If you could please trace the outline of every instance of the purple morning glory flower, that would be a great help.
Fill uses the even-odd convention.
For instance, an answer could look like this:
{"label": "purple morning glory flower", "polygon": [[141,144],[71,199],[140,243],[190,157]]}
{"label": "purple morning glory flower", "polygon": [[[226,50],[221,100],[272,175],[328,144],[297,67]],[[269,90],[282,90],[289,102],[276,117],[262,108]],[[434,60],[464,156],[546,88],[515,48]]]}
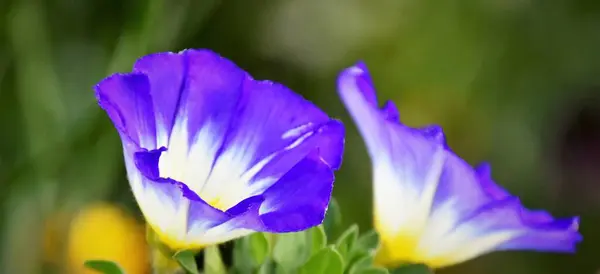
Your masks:
{"label": "purple morning glory flower", "polygon": [[380,264],[393,267],[403,263],[422,263],[434,268],[444,267],[462,262],[491,251],[516,249],[558,252],[574,252],[576,243],[583,239],[578,232],[578,218],[555,219],[545,211],[534,211],[524,208],[517,197],[513,196],[492,181],[488,163],[474,169],[447,147],[443,131],[438,125],[415,129],[400,123],[397,109],[391,100],[379,109],[373,84],[364,64],[360,63],[340,73],[338,83],[340,96],[354,120],[365,142],[373,164],[374,198],[374,225],[380,236],[382,243],[375,260]]}
{"label": "purple morning glory flower", "polygon": [[106,111],[121,137],[128,177],[134,195],[148,223],[164,243],[173,249],[194,249],[226,241],[258,231],[275,233],[299,231],[322,223],[329,202],[334,180],[334,172],[341,164],[344,140],[344,129],[342,123],[332,119],[314,105],[280,84],[267,81],[258,81],[233,63],[208,50],[186,50],[179,53],[157,53],[140,58],[130,73],[112,75],[99,83],[95,88],[100,106]]}

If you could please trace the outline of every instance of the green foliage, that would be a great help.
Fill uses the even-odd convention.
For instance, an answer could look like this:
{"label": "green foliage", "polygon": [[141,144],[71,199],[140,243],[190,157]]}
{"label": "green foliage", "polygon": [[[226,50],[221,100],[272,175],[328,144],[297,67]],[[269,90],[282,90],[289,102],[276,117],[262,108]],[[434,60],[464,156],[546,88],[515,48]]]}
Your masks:
{"label": "green foliage", "polygon": [[[368,269],[372,266],[374,259],[375,253],[379,245],[379,239],[378,234],[372,230],[366,233],[365,233],[359,237],[351,247],[349,254],[348,266],[347,269],[349,274],[358,273],[362,273],[363,270]],[[352,228],[348,229],[351,230]]]}
{"label": "green foliage", "polygon": [[296,269],[304,263],[308,258],[310,254],[306,231],[301,231],[303,232],[289,233],[277,235],[276,243],[274,249],[273,260],[286,270],[291,270]]}
{"label": "green foliage", "polygon": [[344,232],[343,233],[337,240],[335,245],[338,250],[343,257],[347,260],[349,259],[351,255],[352,247],[354,247],[355,242],[357,241],[358,237],[359,230],[357,225],[352,225],[351,227]]}
{"label": "green foliage", "polygon": [[370,253],[374,253],[378,247],[379,245],[379,237],[377,233],[373,230],[371,230],[367,232],[360,236],[356,242],[356,248],[367,251]]}
{"label": "green foliage", "polygon": [[308,238],[307,241],[311,250],[310,249],[310,254],[313,255],[320,251],[322,249],[327,245],[327,236],[323,227],[323,226],[320,225],[312,228],[308,230],[306,234]]}
{"label": "green foliage", "polygon": [[218,246],[210,246],[204,249],[204,274],[226,274],[227,272],[225,265],[223,263]]}
{"label": "green foliage", "polygon": [[199,274],[198,268],[194,257],[195,253],[192,251],[188,250],[184,250],[184,251],[177,252],[173,257],[185,271],[191,274]]}
{"label": "green foliage", "polygon": [[120,266],[116,263],[111,261],[101,260],[89,260],[84,263],[86,267],[97,271],[104,274],[125,274],[125,273]]}
{"label": "green foliage", "polygon": [[253,270],[264,268],[269,264],[268,260],[272,249],[271,239],[271,235],[263,233],[255,233],[245,237],[244,237],[235,241],[233,253],[233,267],[240,273],[252,273]]}
{"label": "green foliage", "polygon": [[263,233],[255,233],[245,238],[249,243],[250,254],[252,255],[253,261],[255,263],[258,265],[262,265],[270,254],[271,248],[268,236]]}
{"label": "green foliage", "polygon": [[310,258],[305,264],[300,267],[299,272],[301,274],[343,274],[344,267],[344,263],[342,255],[332,246],[322,249]]}
{"label": "green foliage", "polygon": [[340,208],[338,203],[333,197],[330,201],[329,205],[323,225],[325,231],[329,237],[333,237],[341,225],[342,221]]}

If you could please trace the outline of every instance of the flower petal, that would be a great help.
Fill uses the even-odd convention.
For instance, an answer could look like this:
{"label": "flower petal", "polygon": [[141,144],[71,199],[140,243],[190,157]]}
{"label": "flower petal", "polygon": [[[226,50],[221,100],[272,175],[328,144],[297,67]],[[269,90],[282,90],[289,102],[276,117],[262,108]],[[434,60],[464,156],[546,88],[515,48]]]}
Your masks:
{"label": "flower petal", "polygon": [[341,151],[343,144],[343,129],[339,131],[339,126],[332,126],[333,121],[310,103],[281,85],[269,82],[247,79],[243,86],[244,95],[238,104],[236,117],[231,122],[226,139],[221,148],[209,178],[203,187],[202,195],[206,197],[215,197],[224,209],[234,205],[244,198],[259,194],[266,189],[315,148],[319,146],[322,157],[326,158],[332,165],[339,166],[341,159]]}
{"label": "flower petal", "polygon": [[[150,71],[151,82],[161,82],[152,90],[158,100],[173,89],[178,91],[170,96],[177,98],[176,110],[172,110],[171,101],[164,99],[155,103],[157,112],[165,117],[174,112],[174,116],[168,121],[173,123],[162,125],[157,121],[159,145],[169,148],[162,156],[160,160],[160,172],[162,177],[170,177],[176,180],[184,182],[193,190],[199,194],[210,175],[214,163],[230,128],[231,121],[236,114],[236,107],[242,95],[242,83],[247,74],[231,62],[210,51],[204,50],[187,50],[178,54],[158,55],[143,58],[138,63],[136,68],[141,69],[145,67],[163,67],[167,69],[171,66],[182,66],[183,77],[172,79],[169,86],[163,83],[169,76],[167,71]],[[232,170],[240,166],[230,166]],[[170,124],[172,129],[168,130]]]}
{"label": "flower petal", "polygon": [[[151,54],[143,57],[137,60],[134,66],[133,72],[141,73],[148,77],[151,90],[152,103],[156,118],[156,122],[159,126],[159,132],[164,135],[171,131],[174,124],[176,114],[179,110],[183,92],[187,84],[186,77],[188,73],[189,65],[188,60],[184,54],[179,54],[168,52]],[[165,140],[163,140],[161,146],[166,146]],[[168,136],[161,136],[162,139],[168,138]]]}
{"label": "flower petal", "polygon": [[260,216],[265,226],[265,231],[278,233],[287,232],[300,231],[318,225],[323,221],[329,202],[333,188],[334,177],[333,172],[326,162],[319,156],[318,151],[315,151],[296,165],[278,181],[266,190],[262,195],[265,199],[260,208]]}
{"label": "flower petal", "polygon": [[393,103],[387,102],[382,109],[378,108],[375,92],[365,66],[360,63],[341,72],[338,82],[340,96],[354,120],[365,142],[373,163],[375,206],[375,225],[382,239],[382,249],[378,257],[383,264],[397,264],[403,261],[428,264],[432,267],[441,267],[461,262],[494,250],[511,249],[528,249],[563,252],[573,250],[576,242],[580,240],[575,218],[556,220],[546,212],[527,211],[519,201],[492,181],[488,164],[483,164],[475,169],[450,150],[447,144],[441,127],[434,125],[418,129],[407,127],[398,121],[398,113]]}
{"label": "flower petal", "polygon": [[166,149],[162,148],[156,150],[134,152],[133,159],[136,169],[128,167],[129,178],[135,196],[147,221],[167,245],[175,249],[183,248],[202,247],[210,240],[200,235],[191,239],[188,232],[193,228],[205,231],[228,221],[232,218],[223,212],[211,206],[203,200],[185,184],[169,178],[159,177],[158,164],[160,156]]}
{"label": "flower petal", "polygon": [[137,145],[154,149],[156,132],[150,87],[147,76],[143,74],[135,73],[129,74],[116,74],[105,79],[95,86],[96,94],[99,104],[107,113],[120,133]]}
{"label": "flower petal", "polygon": [[211,206],[192,191],[183,183],[172,179],[157,176],[160,154],[166,150],[162,148],[157,150],[139,152],[135,153],[135,164],[140,172],[144,186],[143,193],[138,200],[142,209],[154,211],[145,215],[147,220],[164,243],[174,250],[201,248],[208,245],[220,243],[249,234],[255,231],[264,231],[264,226],[258,216],[258,209],[264,200],[262,196],[252,197],[241,203],[228,212],[223,212]]}
{"label": "flower petal", "polygon": [[438,245],[430,255],[440,266],[462,262],[492,251],[513,249],[562,252],[574,252],[576,243],[581,240],[581,236],[578,232],[578,218],[555,219],[545,212],[541,211],[530,211],[524,208],[517,198],[511,197],[493,202],[482,207],[470,216],[465,217],[457,222],[457,226],[452,229],[450,235],[446,235],[444,245]]}
{"label": "flower petal", "polygon": [[387,101],[383,107],[382,109],[385,114],[385,118],[388,120],[395,122],[398,122],[399,120],[399,112],[396,106],[393,102],[394,101]]}
{"label": "flower petal", "polygon": [[582,241],[583,237],[578,233],[579,221],[579,217],[573,217],[554,220],[550,220],[543,223],[527,223],[526,229],[518,236],[500,245],[496,250],[533,250],[549,252],[565,252],[572,253],[576,251],[576,244]]}

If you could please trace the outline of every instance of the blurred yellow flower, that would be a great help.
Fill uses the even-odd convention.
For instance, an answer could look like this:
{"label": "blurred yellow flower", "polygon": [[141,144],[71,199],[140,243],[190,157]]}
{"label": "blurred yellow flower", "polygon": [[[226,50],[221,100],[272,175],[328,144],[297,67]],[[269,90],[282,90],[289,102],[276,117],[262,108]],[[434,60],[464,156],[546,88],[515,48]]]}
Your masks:
{"label": "blurred yellow flower", "polygon": [[83,265],[86,260],[99,259],[115,261],[129,274],[145,274],[150,272],[148,248],[146,243],[144,227],[138,223],[119,208],[113,205],[101,203],[89,206],[80,211],[71,222],[68,235],[68,261],[70,272],[78,274],[97,274],[92,270],[85,269]]}

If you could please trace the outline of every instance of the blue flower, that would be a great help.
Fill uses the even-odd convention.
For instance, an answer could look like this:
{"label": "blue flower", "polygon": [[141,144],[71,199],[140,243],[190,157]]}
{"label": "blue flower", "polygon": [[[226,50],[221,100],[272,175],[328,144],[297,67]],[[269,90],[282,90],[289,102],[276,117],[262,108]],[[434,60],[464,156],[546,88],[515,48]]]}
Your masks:
{"label": "blue flower", "polygon": [[359,63],[341,72],[338,81],[338,88],[341,98],[354,120],[366,144],[373,166],[374,200],[374,225],[380,236],[382,244],[375,260],[380,264],[393,267],[403,263],[424,263],[435,269],[459,263],[491,251],[506,250],[531,250],[555,252],[574,252],[575,246],[582,238],[578,231],[578,218],[555,219],[545,211],[534,211],[524,208],[519,199],[495,184],[491,178],[489,165],[484,163],[474,169],[447,147],[441,127],[435,125],[416,129],[400,124],[398,111],[393,102],[388,101],[382,108],[378,107],[374,86],[364,64]]}
{"label": "blue flower", "polygon": [[135,198],[148,223],[164,243],[173,249],[196,249],[230,240],[257,231],[277,233],[303,230],[321,224],[330,199],[335,172],[341,164],[344,140],[344,128],[340,122],[332,119],[314,105],[280,84],[267,81],[258,81],[231,62],[208,50],[186,50],[179,53],[158,53],[143,57],[136,62],[131,73],[115,74],[103,80],[95,87],[98,101],[113,122],[121,138],[128,177]]}

